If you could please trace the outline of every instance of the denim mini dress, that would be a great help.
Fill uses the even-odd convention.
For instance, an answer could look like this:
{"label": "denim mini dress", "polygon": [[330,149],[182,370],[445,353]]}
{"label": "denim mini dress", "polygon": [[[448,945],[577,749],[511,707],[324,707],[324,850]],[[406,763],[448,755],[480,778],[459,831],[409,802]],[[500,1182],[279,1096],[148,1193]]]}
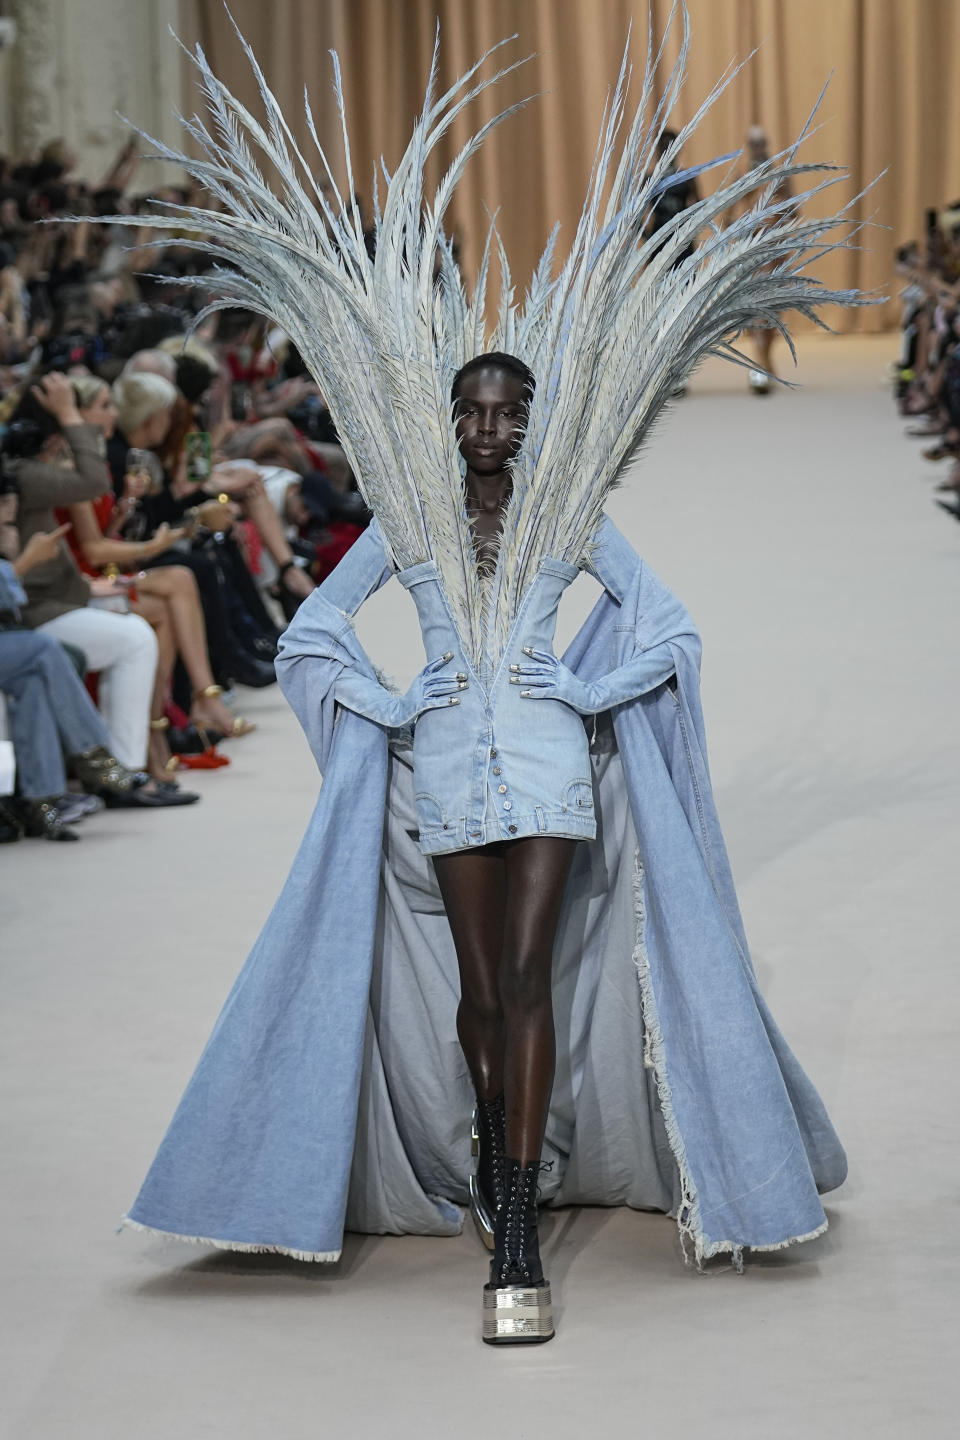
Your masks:
{"label": "denim mini dress", "polygon": [[523,699],[520,680],[510,667],[522,663],[526,646],[552,653],[560,595],[578,574],[576,565],[544,558],[524,597],[497,667],[479,673],[466,655],[434,562],[426,561],[397,573],[416,606],[428,662],[450,655],[450,672],[466,672],[469,681],[456,706],[444,706],[424,712],[415,723],[413,747],[414,788],[421,851],[432,856],[535,835],[592,840],[596,830],[588,737],[581,715],[559,699]]}

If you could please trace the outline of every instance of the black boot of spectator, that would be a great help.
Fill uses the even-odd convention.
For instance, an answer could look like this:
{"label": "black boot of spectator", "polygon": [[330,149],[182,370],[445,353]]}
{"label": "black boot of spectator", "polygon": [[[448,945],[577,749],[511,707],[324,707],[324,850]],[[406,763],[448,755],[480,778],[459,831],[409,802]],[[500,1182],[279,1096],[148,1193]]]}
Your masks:
{"label": "black boot of spectator", "polygon": [[22,838],[23,834],[23,825],[8,801],[0,799],[0,844],[12,843]]}
{"label": "black boot of spectator", "polygon": [[26,835],[36,838],[42,838],[53,841],[76,841],[81,838],[77,833],[66,825],[54,799],[21,798],[16,803],[23,822]]}

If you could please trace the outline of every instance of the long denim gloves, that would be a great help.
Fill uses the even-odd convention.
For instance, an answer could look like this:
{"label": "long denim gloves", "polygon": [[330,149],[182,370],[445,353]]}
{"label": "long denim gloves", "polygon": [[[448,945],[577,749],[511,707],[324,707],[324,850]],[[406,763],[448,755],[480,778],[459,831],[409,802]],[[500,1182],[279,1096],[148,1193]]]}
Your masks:
{"label": "long denim gloves", "polygon": [[662,643],[639,655],[628,663],[594,682],[585,682],[553,655],[531,648],[523,647],[524,662],[511,666],[511,684],[522,685],[521,698],[547,698],[559,700],[583,715],[597,714],[629,701],[663,683],[676,669],[671,645]]}
{"label": "long denim gloves", "polygon": [[393,694],[377,681],[359,673],[352,667],[345,669],[335,683],[334,693],[337,701],[347,708],[386,727],[395,728],[411,724],[420,714],[432,709],[459,704],[459,692],[468,688],[468,678],[464,672],[451,672],[448,668],[454,652],[448,652],[437,659],[428,663],[404,695]]}

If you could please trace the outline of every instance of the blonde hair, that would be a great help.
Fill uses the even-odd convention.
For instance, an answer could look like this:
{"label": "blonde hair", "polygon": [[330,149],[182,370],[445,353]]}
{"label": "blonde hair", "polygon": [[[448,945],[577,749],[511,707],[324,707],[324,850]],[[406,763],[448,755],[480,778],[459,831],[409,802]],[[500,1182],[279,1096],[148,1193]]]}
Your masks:
{"label": "blonde hair", "polygon": [[109,389],[108,382],[97,376],[88,375],[73,377],[71,381],[78,408],[82,410],[93,404],[101,390]]}
{"label": "blonde hair", "polygon": [[156,347],[139,351],[129,358],[123,368],[122,374],[157,374],[174,384],[176,373],[176,362],[170,354]]}
{"label": "blonde hair", "polygon": [[129,435],[160,412],[173,406],[177,398],[178,392],[173,384],[159,375],[147,372],[123,372],[112,385],[112,396],[118,412],[118,422],[122,431]]}
{"label": "blonde hair", "polygon": [[173,335],[159,342],[157,349],[173,356],[176,362],[183,356],[188,356],[202,363],[215,374],[219,371],[219,361],[211,349],[193,336]]}

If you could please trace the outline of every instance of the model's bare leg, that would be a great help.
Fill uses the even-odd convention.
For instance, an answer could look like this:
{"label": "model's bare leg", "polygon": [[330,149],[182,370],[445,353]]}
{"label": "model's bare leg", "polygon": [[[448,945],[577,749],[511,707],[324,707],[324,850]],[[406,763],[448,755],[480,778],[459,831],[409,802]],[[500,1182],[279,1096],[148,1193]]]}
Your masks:
{"label": "model's bare leg", "polygon": [[434,857],[434,866],[457,953],[461,984],[461,999],[457,1014],[457,1032],[479,1100],[494,1100],[503,1092],[504,1020],[500,999],[499,978],[506,899],[506,866],[502,846],[493,846],[474,851]]}
{"label": "model's bare leg", "polygon": [[[533,837],[434,860],[458,955],[463,995],[457,1026],[479,1094],[494,1094],[502,1072],[506,1113],[500,1110],[499,1139],[494,1145],[494,1124],[488,1120],[486,1147],[481,1123],[481,1145],[475,1184],[494,1201],[489,1243],[493,1250],[489,1283],[484,1287],[483,1338],[490,1343],[511,1343],[519,1337],[539,1344],[553,1336],[551,1292],[540,1260],[537,1205],[540,1155],[554,1077],[555,1043],[552,998],[552,957],[559,915],[576,842],[570,839]],[[492,1154],[504,1156],[493,1186],[490,1174]],[[484,1183],[484,1148],[489,1156]],[[494,1108],[481,1102],[479,1112]]]}
{"label": "model's bare leg", "polygon": [[461,979],[458,1033],[479,1098],[490,1099],[505,1091],[507,1154],[524,1165],[539,1160],[553,1082],[555,1049],[552,997],[552,958],[558,918],[576,841],[550,837],[531,837],[475,851],[433,858],[457,953]]}
{"label": "model's bare leg", "polygon": [[506,845],[507,892],[503,950],[500,969],[500,994],[505,1023],[504,1079],[507,1154],[522,1165],[539,1162],[553,1084],[555,1063],[555,1036],[552,997],[552,956],[563,896],[577,841],[563,838],[530,837]]}

